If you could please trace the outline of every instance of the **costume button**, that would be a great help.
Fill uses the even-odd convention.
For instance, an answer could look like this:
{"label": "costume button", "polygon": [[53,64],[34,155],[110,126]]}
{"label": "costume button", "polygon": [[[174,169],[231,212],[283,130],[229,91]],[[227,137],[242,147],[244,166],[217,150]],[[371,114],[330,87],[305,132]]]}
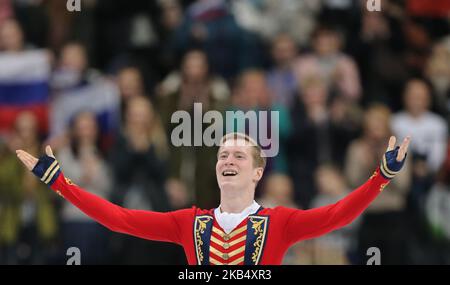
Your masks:
{"label": "costume button", "polygon": [[224,243],[223,246],[224,249],[228,249],[230,247],[229,243]]}
{"label": "costume button", "polygon": [[224,260],[228,260],[229,259],[229,255],[226,253],[225,252],[222,256],[222,257]]}
{"label": "costume button", "polygon": [[224,240],[227,241],[230,239],[230,236],[227,234],[226,233],[223,237]]}

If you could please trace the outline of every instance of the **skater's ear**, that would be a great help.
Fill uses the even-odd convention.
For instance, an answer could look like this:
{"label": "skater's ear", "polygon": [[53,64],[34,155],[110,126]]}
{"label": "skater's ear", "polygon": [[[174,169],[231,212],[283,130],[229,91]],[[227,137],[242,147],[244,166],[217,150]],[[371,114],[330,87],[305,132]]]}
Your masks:
{"label": "skater's ear", "polygon": [[254,169],[254,180],[257,185],[258,183],[261,179],[263,175],[264,169],[265,168],[259,167],[258,167]]}

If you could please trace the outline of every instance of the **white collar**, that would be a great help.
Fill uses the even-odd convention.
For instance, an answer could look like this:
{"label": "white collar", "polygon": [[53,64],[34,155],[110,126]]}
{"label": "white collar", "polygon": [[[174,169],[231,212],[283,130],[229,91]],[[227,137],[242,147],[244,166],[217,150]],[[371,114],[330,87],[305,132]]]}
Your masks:
{"label": "white collar", "polygon": [[260,206],[256,201],[253,201],[253,203],[242,211],[243,212],[237,213],[233,213],[221,212],[220,207],[220,206],[215,209],[214,212],[215,217],[219,225],[223,228],[226,233],[229,233],[238,225],[245,219],[250,215],[256,213]]}

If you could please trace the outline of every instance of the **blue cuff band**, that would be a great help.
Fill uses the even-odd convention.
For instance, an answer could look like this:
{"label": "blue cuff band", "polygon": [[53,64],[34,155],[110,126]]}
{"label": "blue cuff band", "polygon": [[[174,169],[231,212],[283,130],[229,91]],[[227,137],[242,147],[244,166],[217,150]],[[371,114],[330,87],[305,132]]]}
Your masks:
{"label": "blue cuff band", "polygon": [[38,162],[34,168],[32,169],[32,173],[38,177],[41,181],[48,185],[52,185],[57,178],[60,172],[60,168],[59,164],[56,160],[55,158],[45,155],[40,157]]}
{"label": "blue cuff band", "polygon": [[399,147],[398,146],[393,150],[389,151],[385,153],[381,162],[380,166],[381,174],[387,179],[391,179],[400,171],[404,164],[406,159],[407,153],[402,161],[398,162],[396,158],[398,154]]}

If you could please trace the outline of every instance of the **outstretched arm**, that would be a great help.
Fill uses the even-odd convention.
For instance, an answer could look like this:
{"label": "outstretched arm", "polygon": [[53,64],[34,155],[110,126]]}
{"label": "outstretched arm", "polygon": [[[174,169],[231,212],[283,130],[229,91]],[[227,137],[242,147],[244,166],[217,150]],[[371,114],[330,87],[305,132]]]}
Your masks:
{"label": "outstretched arm", "polygon": [[400,170],[404,163],[410,139],[409,137],[405,138],[400,147],[395,147],[396,138],[392,136],[389,141],[389,145],[387,151],[383,157],[380,165],[368,181],[341,200],[334,204],[314,209],[307,210],[283,209],[288,217],[285,229],[285,236],[290,244],[303,240],[319,236],[344,226],[348,224],[358,217],[383,190],[389,182]]}
{"label": "outstretched arm", "polygon": [[31,171],[54,191],[69,201],[90,217],[111,230],[114,231],[152,240],[172,242],[181,244],[181,240],[179,226],[178,222],[180,217],[191,214],[192,209],[183,210],[165,213],[149,211],[125,209],[86,191],[71,182],[70,179],[66,178],[61,171],[58,162],[53,155],[51,148],[47,145],[46,154],[39,159],[22,150],[16,150],[18,158],[23,162],[27,169]]}

